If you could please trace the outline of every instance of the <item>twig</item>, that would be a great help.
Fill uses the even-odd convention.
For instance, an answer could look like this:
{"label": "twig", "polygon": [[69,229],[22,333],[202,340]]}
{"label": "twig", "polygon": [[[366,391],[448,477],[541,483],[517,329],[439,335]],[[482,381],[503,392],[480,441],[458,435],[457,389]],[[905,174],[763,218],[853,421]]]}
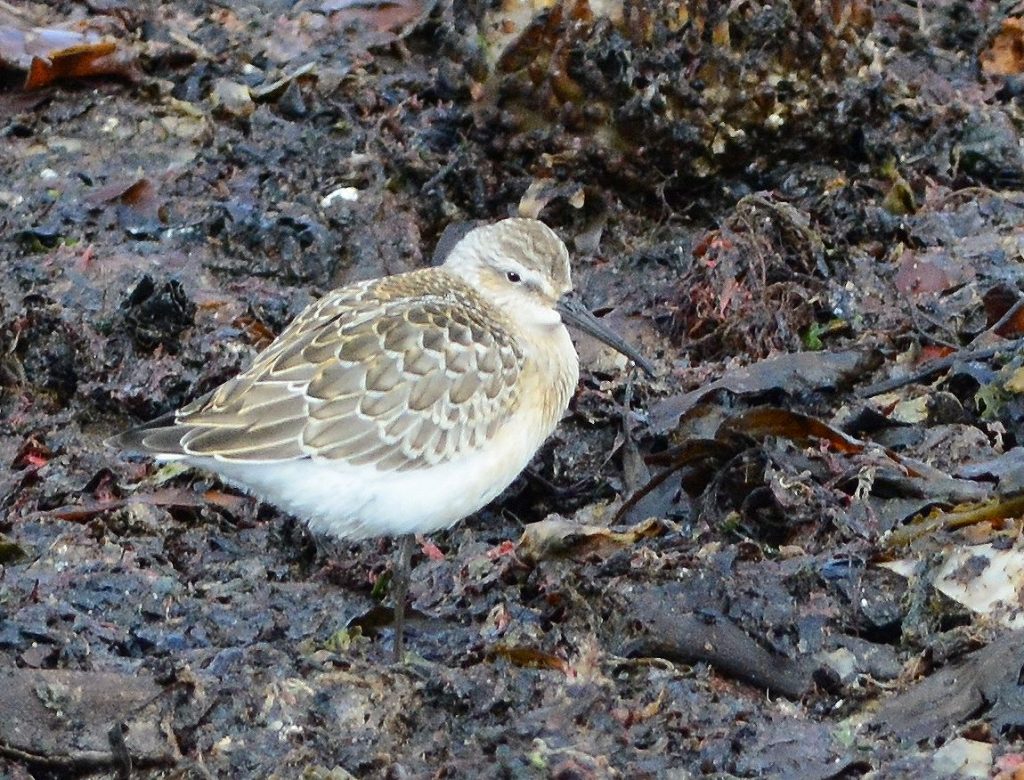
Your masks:
{"label": "twig", "polygon": [[941,331],[950,330],[935,318],[921,310],[917,305],[911,304],[909,310],[910,316],[918,330],[921,338],[925,338],[938,345],[954,350],[959,349],[960,345],[934,335],[925,333],[923,329],[918,322],[921,318]]}
{"label": "twig", "polygon": [[857,391],[857,397],[865,398],[896,389],[900,387],[920,381],[935,374],[948,369],[960,361],[986,359],[1003,352],[1021,348],[1024,344],[1024,336],[998,345],[982,348],[967,348],[942,358],[929,362],[918,371],[903,377],[899,377],[886,380],[868,386]]}
{"label": "twig", "polygon": [[978,340],[987,333],[998,334],[998,330],[1012,320],[1024,307],[1024,298],[1019,298],[992,326],[972,340],[972,344],[977,343]]}

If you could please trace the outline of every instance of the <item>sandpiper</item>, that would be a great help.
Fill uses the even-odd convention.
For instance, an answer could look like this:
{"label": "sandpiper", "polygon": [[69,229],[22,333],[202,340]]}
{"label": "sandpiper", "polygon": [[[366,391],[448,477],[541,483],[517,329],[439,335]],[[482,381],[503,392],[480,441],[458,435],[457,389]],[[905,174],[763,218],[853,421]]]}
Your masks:
{"label": "sandpiper", "polygon": [[402,658],[404,612],[414,534],[444,529],[485,506],[512,482],[559,423],[578,382],[578,357],[563,322],[574,325],[629,357],[650,374],[652,365],[569,295],[572,288],[567,248],[551,229],[535,219],[512,218],[471,230],[454,246],[441,266],[353,284],[334,290],[310,305],[258,356],[250,369],[174,413],[113,438],[121,448],[199,467],[305,521],[313,531],[352,540],[384,535],[401,537],[394,577],[395,656]]}

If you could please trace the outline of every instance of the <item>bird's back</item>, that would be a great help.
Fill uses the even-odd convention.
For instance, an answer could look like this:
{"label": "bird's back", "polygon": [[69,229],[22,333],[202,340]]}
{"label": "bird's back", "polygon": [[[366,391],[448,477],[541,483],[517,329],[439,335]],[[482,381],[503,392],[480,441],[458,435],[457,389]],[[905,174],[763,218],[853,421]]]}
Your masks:
{"label": "bird's back", "polygon": [[250,463],[315,458],[376,467],[384,471],[426,468],[484,445],[518,407],[525,351],[511,321],[463,281],[437,267],[339,288],[310,305],[259,355],[250,369],[174,414],[123,433],[112,441],[120,447],[166,459],[208,459]]}

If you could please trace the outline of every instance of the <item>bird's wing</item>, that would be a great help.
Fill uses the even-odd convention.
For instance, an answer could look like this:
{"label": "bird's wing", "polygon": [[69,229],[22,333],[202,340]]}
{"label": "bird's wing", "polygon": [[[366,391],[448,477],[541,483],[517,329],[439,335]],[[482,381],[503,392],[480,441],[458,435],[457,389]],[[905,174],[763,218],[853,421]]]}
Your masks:
{"label": "bird's wing", "polygon": [[179,410],[172,425],[137,429],[119,439],[124,446],[154,454],[207,457],[239,462],[270,462],[310,457],[393,470],[417,469],[449,460],[456,454],[481,447],[518,408],[523,351],[508,327],[471,292],[434,291],[438,294],[395,294],[395,286],[382,298],[373,285],[360,285],[329,294],[301,314],[257,359],[250,369],[203,398]]}

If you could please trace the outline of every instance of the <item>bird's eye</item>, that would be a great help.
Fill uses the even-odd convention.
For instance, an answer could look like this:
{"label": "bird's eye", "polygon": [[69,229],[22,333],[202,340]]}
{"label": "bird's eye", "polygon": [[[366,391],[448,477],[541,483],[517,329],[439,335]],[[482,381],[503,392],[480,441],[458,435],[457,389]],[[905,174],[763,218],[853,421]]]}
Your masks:
{"label": "bird's eye", "polygon": [[506,277],[510,283],[517,283],[521,282],[521,278],[519,274],[513,271],[506,272]]}

